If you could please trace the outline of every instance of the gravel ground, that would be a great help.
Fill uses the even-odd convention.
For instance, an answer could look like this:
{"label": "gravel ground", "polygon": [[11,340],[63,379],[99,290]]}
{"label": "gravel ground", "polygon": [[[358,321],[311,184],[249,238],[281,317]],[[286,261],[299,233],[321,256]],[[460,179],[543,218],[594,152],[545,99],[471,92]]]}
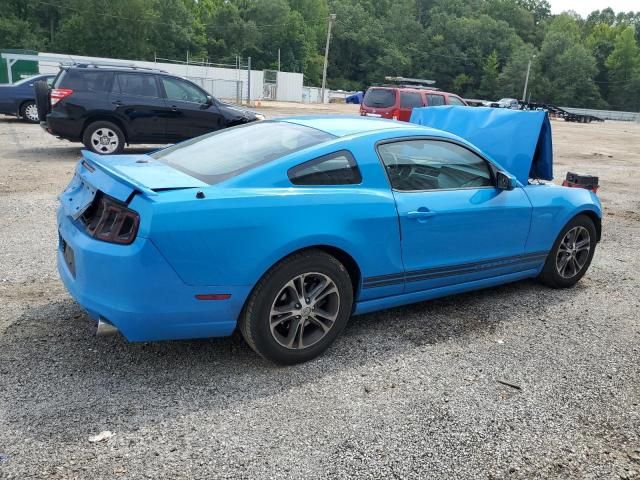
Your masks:
{"label": "gravel ground", "polygon": [[[571,169],[600,175],[605,209],[604,235],[588,275],[573,289],[558,292],[528,281],[354,318],[333,348],[316,362],[280,369],[261,360],[238,338],[129,345],[117,337],[96,339],[93,324],[62,288],[55,271],[56,233],[54,215],[57,194],[67,183],[78,155],[78,146],[53,139],[37,127],[0,116],[0,478],[102,479],[106,478],[640,478],[640,259],[639,255],[640,205],[635,175],[640,167],[640,125],[617,123],[578,125],[553,122],[557,176]],[[270,115],[294,113],[296,105],[262,109]],[[92,444],[88,438],[108,429],[115,435],[106,441]],[[334,107],[349,112],[353,107]]]}

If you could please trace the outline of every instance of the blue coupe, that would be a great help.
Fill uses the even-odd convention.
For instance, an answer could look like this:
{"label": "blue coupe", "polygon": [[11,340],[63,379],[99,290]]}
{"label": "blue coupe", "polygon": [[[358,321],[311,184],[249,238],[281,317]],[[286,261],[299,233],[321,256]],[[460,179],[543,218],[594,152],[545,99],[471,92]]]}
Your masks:
{"label": "blue coupe", "polygon": [[42,80],[47,82],[50,87],[56,75],[37,75],[19,81],[10,85],[0,85],[0,114],[10,115],[19,117],[28,122],[35,123],[39,123],[39,117],[35,99],[35,82]]}
{"label": "blue coupe", "polygon": [[361,117],[322,116],[263,121],[212,133],[145,155],[102,156],[84,151],[70,184],[60,197],[58,267],[62,280],[73,297],[98,321],[98,331],[120,331],[130,342],[227,336],[238,328],[250,346],[261,356],[278,363],[290,364],[309,360],[326,350],[354,315],[534,277],[555,288],[573,286],[588,269],[601,233],[600,200],[590,191],[528,181],[530,173],[541,167],[543,149],[535,146],[530,155],[502,156],[501,163],[462,138],[449,132],[408,123]]}

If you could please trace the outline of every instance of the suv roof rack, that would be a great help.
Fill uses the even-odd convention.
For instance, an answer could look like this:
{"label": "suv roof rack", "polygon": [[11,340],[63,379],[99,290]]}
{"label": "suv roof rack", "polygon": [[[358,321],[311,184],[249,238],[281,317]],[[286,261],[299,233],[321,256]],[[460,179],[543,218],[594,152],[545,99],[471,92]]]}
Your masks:
{"label": "suv roof rack", "polygon": [[150,71],[166,73],[165,71],[158,69],[146,67],[140,67],[135,64],[131,63],[131,64],[111,62],[75,62],[70,64],[70,66],[80,68],[119,68]]}
{"label": "suv roof rack", "polygon": [[396,83],[401,83],[407,86],[414,86],[423,85],[421,86],[435,85],[436,81],[434,80],[421,79],[411,78],[407,78],[399,76],[394,77],[392,76],[385,76],[384,80],[389,82]]}
{"label": "suv roof rack", "polygon": [[419,85],[405,84],[391,84],[386,83],[382,84],[375,84],[371,86],[375,87],[398,88],[407,88],[419,90],[435,91],[439,91],[440,89],[436,87]]}

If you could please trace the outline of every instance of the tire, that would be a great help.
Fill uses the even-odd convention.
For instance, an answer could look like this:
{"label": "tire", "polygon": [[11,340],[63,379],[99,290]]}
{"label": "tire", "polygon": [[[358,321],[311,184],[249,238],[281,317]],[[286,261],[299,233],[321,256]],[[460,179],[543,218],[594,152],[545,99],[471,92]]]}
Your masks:
{"label": "tire", "polygon": [[93,152],[106,155],[113,154],[117,154],[123,151],[125,144],[125,138],[121,129],[113,123],[108,121],[96,121],[87,126],[84,131],[82,140],[84,145]]}
{"label": "tire", "polygon": [[[583,277],[590,265],[596,248],[596,228],[593,221],[587,215],[578,215],[571,220],[562,230],[558,236],[548,256],[539,278],[542,283],[553,288],[568,288],[573,286]],[[574,232],[576,236],[571,238],[570,232]],[[576,245],[583,245],[583,248],[576,248]]]}
{"label": "tire", "polygon": [[[246,303],[239,320],[239,328],[245,340],[254,351],[264,358],[278,364],[293,364],[305,362],[322,354],[334,341],[345,326],[351,314],[353,301],[353,287],[347,270],[337,259],[319,250],[307,250],[287,257],[271,268],[256,285]],[[301,290],[306,295],[300,295]]]}
{"label": "tire", "polygon": [[29,123],[39,123],[40,119],[39,113],[35,101],[27,101],[21,106],[20,111],[20,115],[23,120]]}
{"label": "tire", "polygon": [[50,104],[49,87],[46,81],[42,80],[35,82],[34,86],[35,92],[35,98],[38,114],[40,121],[45,121],[51,107]]}

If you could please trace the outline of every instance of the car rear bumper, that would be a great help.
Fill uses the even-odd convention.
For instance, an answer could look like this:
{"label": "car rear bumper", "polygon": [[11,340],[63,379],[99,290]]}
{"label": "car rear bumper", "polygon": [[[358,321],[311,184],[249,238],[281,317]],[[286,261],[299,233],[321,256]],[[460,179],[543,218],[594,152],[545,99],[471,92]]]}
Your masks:
{"label": "car rear bumper", "polygon": [[83,121],[76,119],[71,119],[66,116],[61,116],[54,111],[47,115],[46,122],[41,122],[41,126],[49,133],[55,136],[72,141],[81,141]]}
{"label": "car rear bumper", "polygon": [[[112,324],[130,341],[148,341],[227,336],[232,333],[250,287],[191,286],[184,284],[150,240],[139,237],[130,245],[117,245],[96,240],[89,236],[59,209],[58,224],[60,239],[57,254],[57,265],[60,276],[71,296],[96,320],[101,318]],[[230,298],[223,300],[196,300],[197,294],[231,294]],[[65,257],[62,246],[66,243],[73,253]],[[73,265],[69,266],[69,256]]]}

